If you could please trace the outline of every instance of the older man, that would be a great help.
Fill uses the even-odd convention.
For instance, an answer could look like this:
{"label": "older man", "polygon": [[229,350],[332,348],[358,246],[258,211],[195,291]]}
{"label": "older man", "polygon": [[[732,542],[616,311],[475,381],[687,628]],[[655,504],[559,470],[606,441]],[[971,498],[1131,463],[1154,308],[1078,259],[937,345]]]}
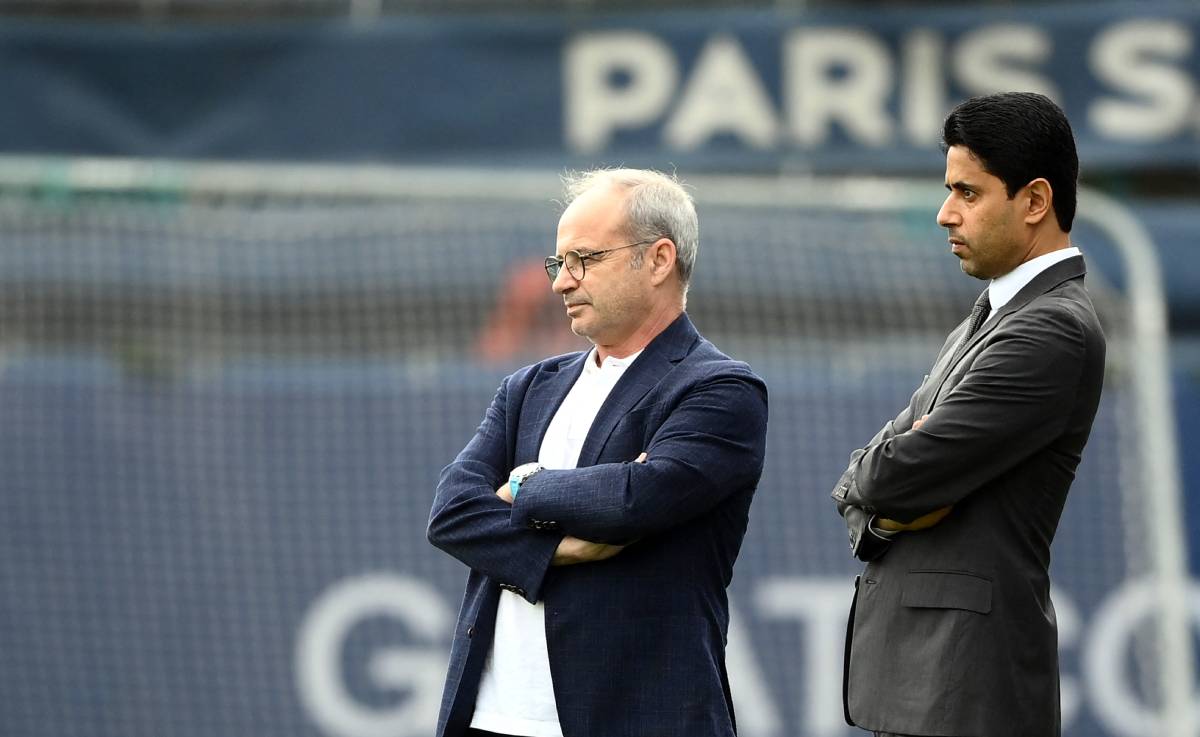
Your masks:
{"label": "older man", "polygon": [[496,734],[536,737],[733,736],[734,718],[724,656],[729,607],[726,594],[763,464],[767,412],[765,384],[745,365],[726,356],[698,334],[684,310],[699,241],[693,201],[676,180],[655,171],[597,170],[567,180],[567,207],[559,221],[556,251],[545,266],[574,332],[594,344],[588,351],[550,358],[505,378],[470,443],[441,474],[428,527],[428,540],[471,568],[456,630],[437,733],[441,737]]}

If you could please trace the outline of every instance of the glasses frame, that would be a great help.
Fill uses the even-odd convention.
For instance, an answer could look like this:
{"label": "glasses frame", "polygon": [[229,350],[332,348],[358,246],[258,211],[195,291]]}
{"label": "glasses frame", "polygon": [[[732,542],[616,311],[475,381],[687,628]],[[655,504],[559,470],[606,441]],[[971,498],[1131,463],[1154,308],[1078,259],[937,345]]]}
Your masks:
{"label": "glasses frame", "polygon": [[[577,281],[583,281],[586,274],[586,262],[611,252],[654,243],[660,239],[645,240],[607,249],[585,253],[575,250],[568,251],[561,256],[550,256],[545,259],[544,265],[546,272],[552,283],[556,280],[558,275],[565,266],[570,275]],[[572,269],[565,264],[566,258],[573,254],[578,258],[580,272],[577,276]]]}

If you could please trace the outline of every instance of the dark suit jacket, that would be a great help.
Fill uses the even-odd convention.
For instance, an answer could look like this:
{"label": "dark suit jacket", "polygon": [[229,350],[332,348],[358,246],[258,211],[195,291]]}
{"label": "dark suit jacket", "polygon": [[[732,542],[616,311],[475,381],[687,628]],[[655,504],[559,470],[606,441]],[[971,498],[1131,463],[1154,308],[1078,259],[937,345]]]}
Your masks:
{"label": "dark suit jacket", "polygon": [[[499,591],[505,587],[531,602],[544,601],[549,660],[558,711],[565,737],[722,737],[734,735],[734,720],[724,656],[728,616],[727,588],[745,531],[751,500],[762,471],[767,413],[765,384],[745,364],[728,358],[698,334],[687,316],[681,314],[627,369],[594,419],[575,470],[543,470],[524,483],[512,508],[494,494],[513,467],[536,459],[547,425],[583,368],[586,352],[556,357],[518,371],[504,380],[473,439],[440,476],[428,530],[429,541],[471,568],[455,633],[437,735],[462,736],[471,720],[483,664],[493,637]],[[609,560],[558,567],[549,566],[562,535],[630,546]],[[649,453],[646,463],[632,463],[643,450]]]}
{"label": "dark suit jacket", "polygon": [[[846,520],[855,555],[870,562],[858,580],[848,631],[845,689],[846,721],[869,730],[921,735],[1049,737],[1060,733],[1056,621],[1049,594],[1050,545],[1097,409],[1104,369],[1105,341],[1083,281],[1083,258],[1066,259],[1039,274],[973,336],[964,349],[956,350],[966,323],[950,334],[932,370],[904,410],[853,457],[833,493]],[[947,505],[955,506],[939,525],[923,531],[901,533],[887,543],[866,528],[872,515],[908,521]],[[930,414],[920,430],[911,429],[914,420]]]}

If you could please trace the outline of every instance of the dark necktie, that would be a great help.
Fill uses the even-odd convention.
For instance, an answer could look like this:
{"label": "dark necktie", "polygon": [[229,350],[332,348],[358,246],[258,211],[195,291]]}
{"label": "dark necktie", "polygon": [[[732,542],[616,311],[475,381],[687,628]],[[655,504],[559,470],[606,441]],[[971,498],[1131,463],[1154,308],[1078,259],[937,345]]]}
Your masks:
{"label": "dark necktie", "polygon": [[967,344],[987,318],[991,310],[989,292],[986,288],[979,296],[975,302],[969,317],[968,328],[959,346],[959,351]]}

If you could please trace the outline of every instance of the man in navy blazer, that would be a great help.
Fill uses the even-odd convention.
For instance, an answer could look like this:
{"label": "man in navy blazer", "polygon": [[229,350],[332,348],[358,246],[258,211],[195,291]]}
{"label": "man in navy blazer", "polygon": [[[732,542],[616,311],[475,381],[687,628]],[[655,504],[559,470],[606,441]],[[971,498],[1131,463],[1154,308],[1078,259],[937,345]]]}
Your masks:
{"label": "man in navy blazer", "polygon": [[520,370],[503,380],[474,437],[440,476],[428,529],[429,541],[471,568],[454,636],[437,732],[438,737],[502,734],[536,737],[729,737],[736,733],[725,659],[729,586],[764,460],[767,405],[765,384],[743,363],[732,360],[699,335],[683,309],[698,244],[698,226],[692,199],[673,177],[642,170],[599,170],[567,178],[567,207],[559,221],[556,254],[545,261],[554,292],[562,297],[572,331],[594,343],[590,351],[557,356]]}

